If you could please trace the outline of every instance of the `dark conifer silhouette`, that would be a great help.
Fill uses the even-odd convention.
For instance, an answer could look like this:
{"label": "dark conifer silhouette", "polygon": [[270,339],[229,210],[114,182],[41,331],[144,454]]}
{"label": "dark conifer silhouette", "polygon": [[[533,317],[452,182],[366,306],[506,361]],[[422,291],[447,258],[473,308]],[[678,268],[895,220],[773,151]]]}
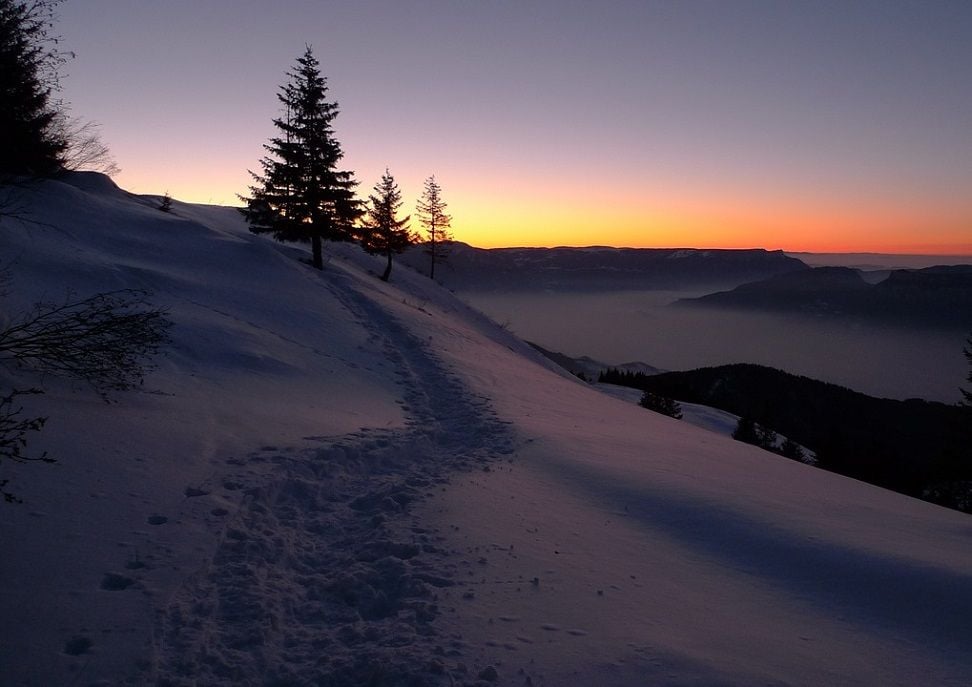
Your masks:
{"label": "dark conifer silhouette", "polygon": [[751,444],[757,444],[758,440],[758,435],[756,430],[755,421],[749,417],[744,416],[739,418],[736,429],[732,432],[732,438],[738,441]]}
{"label": "dark conifer silhouette", "polygon": [[807,458],[801,446],[787,437],[779,449],[780,455],[795,460],[802,462]]}
{"label": "dark conifer silhouette", "polygon": [[626,371],[615,368],[607,368],[599,373],[597,381],[600,383],[605,383],[639,389],[643,391],[647,390],[647,386],[650,382],[651,375],[640,372]]}
{"label": "dark conifer silhouette", "polygon": [[319,63],[308,46],[292,71],[288,73],[290,80],[277,95],[285,110],[284,117],[272,120],[280,133],[264,146],[269,155],[261,160],[262,174],[250,172],[256,184],[250,187],[251,196],[241,198],[247,203],[243,211],[253,233],[270,233],[279,241],[311,242],[312,246],[313,266],[323,269],[322,242],[352,240],[354,223],[362,213],[359,200],[355,198],[354,190],[357,184],[351,172],[338,170],[337,165],[344,156],[331,124],[339,112],[337,103],[328,101],[326,79],[320,74]]}
{"label": "dark conifer silhouette", "polygon": [[744,416],[739,418],[736,429],[732,432],[732,438],[738,441],[751,444],[769,450],[775,450],[775,444],[777,440],[777,434],[772,430],[766,429],[757,424],[752,417]]}
{"label": "dark conifer silhouette", "polygon": [[776,432],[772,429],[757,425],[757,430],[759,434],[759,442],[757,445],[766,450],[774,452],[778,452],[777,443],[779,438]]}
{"label": "dark conifer silhouette", "polygon": [[682,419],[682,412],[680,404],[676,401],[670,398],[649,392],[645,390],[639,402],[639,405],[650,410],[663,414],[676,419]]}
{"label": "dark conifer silhouette", "polygon": [[417,217],[421,225],[426,229],[428,237],[429,254],[431,259],[430,278],[434,279],[434,275],[436,262],[444,259],[446,255],[445,248],[445,243],[451,239],[448,230],[451,226],[451,216],[445,213],[447,205],[442,198],[441,188],[436,181],[434,175],[426,179],[423,193],[416,206]]}
{"label": "dark conifer silhouette", "polygon": [[58,86],[58,69],[64,58],[56,49],[56,38],[51,35],[55,7],[61,0],[0,0],[0,130],[4,139],[0,149],[0,181],[9,181],[12,176],[48,176],[60,170],[67,143],[59,134],[56,125],[58,110],[51,97]]}
{"label": "dark conifer silhouette", "polygon": [[381,277],[382,281],[388,281],[392,268],[392,258],[394,253],[400,253],[417,239],[409,230],[409,216],[399,219],[398,212],[402,204],[401,195],[397,184],[387,168],[385,173],[374,187],[374,193],[370,195],[366,205],[366,214],[361,233],[361,245],[368,253],[387,255],[387,265]]}

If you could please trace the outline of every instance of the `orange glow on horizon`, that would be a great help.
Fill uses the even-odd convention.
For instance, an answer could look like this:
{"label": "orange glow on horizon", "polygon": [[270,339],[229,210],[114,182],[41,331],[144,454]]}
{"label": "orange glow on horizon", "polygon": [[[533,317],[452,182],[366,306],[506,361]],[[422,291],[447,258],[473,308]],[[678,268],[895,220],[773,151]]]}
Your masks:
{"label": "orange glow on horizon", "polygon": [[972,209],[940,210],[836,207],[812,210],[795,205],[754,205],[746,208],[743,203],[723,204],[717,201],[629,204],[596,202],[588,204],[505,203],[495,205],[468,197],[455,212],[455,238],[483,248],[515,246],[582,246],[599,245],[658,248],[684,247],[737,249],[750,248],[825,253],[878,253],[972,255]]}
{"label": "orange glow on horizon", "polygon": [[[917,254],[963,256],[972,255],[972,207],[929,207],[905,202],[880,204],[877,198],[867,205],[847,202],[815,203],[810,199],[748,200],[746,195],[705,189],[696,196],[670,188],[647,197],[630,189],[584,189],[577,184],[558,186],[545,179],[534,185],[527,178],[517,179],[515,188],[478,179],[458,178],[442,183],[453,219],[453,238],[481,248],[577,246],[598,245],[643,248],[780,249],[793,252]],[[173,184],[156,183],[155,178],[123,171],[114,179],[123,189],[142,194],[169,194],[177,200],[194,203],[239,206],[238,194],[249,182],[245,169],[230,176],[220,169],[194,168],[191,174],[173,174]],[[406,193],[403,213],[413,214],[415,195]],[[410,179],[407,188],[420,189],[420,183]],[[362,181],[359,196],[371,191]]]}

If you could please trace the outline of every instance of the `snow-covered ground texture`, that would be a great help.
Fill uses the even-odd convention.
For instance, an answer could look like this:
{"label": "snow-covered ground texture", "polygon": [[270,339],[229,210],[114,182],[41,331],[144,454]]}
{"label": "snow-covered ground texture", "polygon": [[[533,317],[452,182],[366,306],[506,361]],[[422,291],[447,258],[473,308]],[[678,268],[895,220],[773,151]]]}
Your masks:
{"label": "snow-covered ground texture", "polygon": [[972,521],[964,515],[805,466],[609,396],[572,377],[429,281],[400,266],[386,285],[373,276],[383,266],[350,246],[331,247],[332,258],[320,274],[300,260],[305,252],[250,235],[233,210],[174,203],[171,215],[157,210],[158,198],[129,196],[98,176],[83,175],[41,185],[25,197],[31,221],[0,223],[4,261],[14,260],[5,313],[35,301],[124,287],[146,288],[171,313],[173,340],[142,391],[118,394],[111,405],[76,384],[3,370],[4,388],[44,382],[46,395],[30,398],[29,410],[51,418],[30,446],[58,457],[57,465],[0,465],[23,504],[0,508],[0,681],[5,685],[963,685],[972,683]]}

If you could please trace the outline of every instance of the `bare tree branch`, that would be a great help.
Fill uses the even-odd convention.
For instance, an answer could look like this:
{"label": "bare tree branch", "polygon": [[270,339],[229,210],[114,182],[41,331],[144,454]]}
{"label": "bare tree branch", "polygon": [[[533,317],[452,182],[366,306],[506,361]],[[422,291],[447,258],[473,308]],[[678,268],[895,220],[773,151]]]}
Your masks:
{"label": "bare tree branch", "polygon": [[67,144],[61,156],[62,168],[68,171],[95,171],[111,176],[117,175],[120,170],[109,149],[101,140],[99,123],[68,115],[63,111],[59,111],[52,124],[52,128],[57,136]]}
{"label": "bare tree branch", "polygon": [[[30,462],[54,463],[55,459],[48,456],[46,452],[36,456],[26,455],[27,435],[31,432],[39,432],[46,422],[47,417],[22,417],[23,407],[14,403],[17,396],[41,394],[41,390],[32,388],[24,390],[13,390],[5,395],[0,395],[0,465],[5,460],[21,463]],[[6,489],[9,479],[2,479],[0,483],[0,496],[6,503],[18,503],[21,501],[14,494]]]}
{"label": "bare tree branch", "polygon": [[141,385],[144,375],[153,367],[145,360],[157,353],[162,344],[168,341],[167,329],[171,324],[164,309],[148,308],[145,292],[131,289],[97,294],[81,300],[66,299],[62,304],[38,303],[17,322],[0,332],[0,362],[10,361],[41,372],[78,379],[87,383],[107,401],[109,392],[130,389]]}

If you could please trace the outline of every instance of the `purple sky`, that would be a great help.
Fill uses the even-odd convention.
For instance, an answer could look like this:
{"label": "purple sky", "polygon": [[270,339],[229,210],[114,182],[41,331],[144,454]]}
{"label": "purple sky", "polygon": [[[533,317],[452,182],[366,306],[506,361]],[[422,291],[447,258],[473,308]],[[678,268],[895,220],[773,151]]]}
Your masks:
{"label": "purple sky", "polygon": [[801,250],[874,250],[972,253],[972,2],[731,2],[354,2],[222,0],[66,0],[56,29],[77,57],[67,65],[63,94],[78,114],[97,121],[123,172],[116,180],[131,190],[203,202],[234,203],[261,155],[277,108],[275,92],[307,42],[312,45],[341,110],[335,129],[365,194],[388,165],[412,204],[425,176],[435,173],[453,212],[456,237],[475,244],[760,245]]}

